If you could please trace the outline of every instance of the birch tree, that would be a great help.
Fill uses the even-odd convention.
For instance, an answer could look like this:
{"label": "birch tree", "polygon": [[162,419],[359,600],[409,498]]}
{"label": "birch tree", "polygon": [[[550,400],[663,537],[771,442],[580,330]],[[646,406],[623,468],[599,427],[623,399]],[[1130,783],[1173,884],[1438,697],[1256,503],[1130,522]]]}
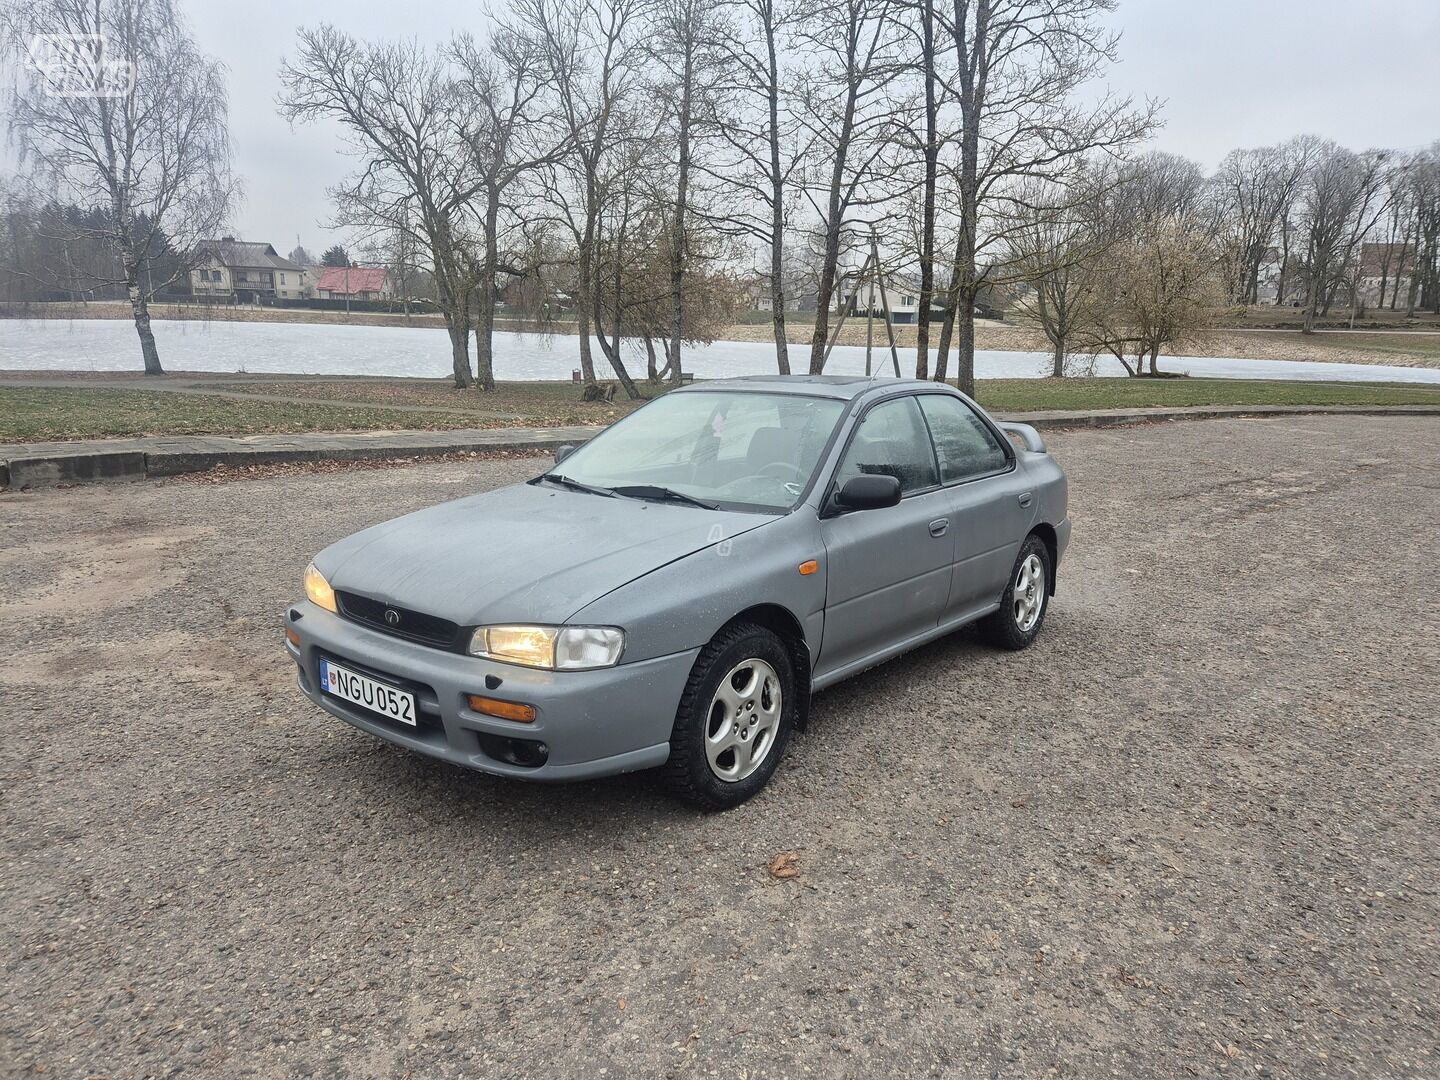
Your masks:
{"label": "birch tree", "polygon": [[[215,236],[232,207],[237,189],[230,170],[227,99],[222,65],[201,53],[169,0],[23,0],[0,7],[0,28],[7,57],[29,68],[6,101],[10,131],[31,182],[57,201],[100,210],[81,224],[72,218],[59,241],[107,248],[115,253],[115,271],[98,270],[89,286],[123,285],[138,336],[145,374],[163,374],[148,307],[155,290],[186,274],[201,240]],[[156,282],[155,254],[166,247],[178,256]]]}

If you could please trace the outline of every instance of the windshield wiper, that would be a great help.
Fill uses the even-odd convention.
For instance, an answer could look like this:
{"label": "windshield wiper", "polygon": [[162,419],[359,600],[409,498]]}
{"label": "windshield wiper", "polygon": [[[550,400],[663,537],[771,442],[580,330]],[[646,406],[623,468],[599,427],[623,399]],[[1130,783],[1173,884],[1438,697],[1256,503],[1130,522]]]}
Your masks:
{"label": "windshield wiper", "polygon": [[587,484],[558,473],[546,473],[536,478],[536,482],[545,480],[570,489],[611,498],[616,497],[615,491],[611,489]]}
{"label": "windshield wiper", "polygon": [[710,510],[719,510],[718,504],[706,502],[684,493],[670,488],[656,485],[626,485],[612,489],[615,494],[643,499],[678,502]]}

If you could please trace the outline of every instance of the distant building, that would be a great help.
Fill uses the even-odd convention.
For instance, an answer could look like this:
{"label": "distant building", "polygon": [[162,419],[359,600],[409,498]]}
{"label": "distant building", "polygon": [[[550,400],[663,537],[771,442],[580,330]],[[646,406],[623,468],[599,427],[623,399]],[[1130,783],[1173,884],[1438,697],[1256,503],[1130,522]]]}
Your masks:
{"label": "distant building", "polygon": [[278,254],[271,244],[239,241],[232,237],[202,241],[196,265],[190,274],[192,292],[199,297],[233,297],[246,301],[267,297],[297,300],[309,295],[309,275],[305,269]]}
{"label": "distant building", "polygon": [[1389,307],[1393,302],[1396,307],[1406,307],[1415,257],[1415,250],[1413,244],[1366,242],[1361,248],[1360,302],[1368,308]]}
{"label": "distant building", "polygon": [[[785,301],[784,310],[789,313],[802,312],[814,312],[816,308],[816,291],[812,284],[808,284],[805,279],[798,275],[784,286]],[[745,287],[751,310],[769,312],[773,310],[773,299],[768,276],[756,275]]]}
{"label": "distant building", "polygon": [[315,295],[322,299],[342,300],[348,298],[355,300],[391,299],[392,291],[386,269],[382,267],[328,267],[323,269],[315,283]]}

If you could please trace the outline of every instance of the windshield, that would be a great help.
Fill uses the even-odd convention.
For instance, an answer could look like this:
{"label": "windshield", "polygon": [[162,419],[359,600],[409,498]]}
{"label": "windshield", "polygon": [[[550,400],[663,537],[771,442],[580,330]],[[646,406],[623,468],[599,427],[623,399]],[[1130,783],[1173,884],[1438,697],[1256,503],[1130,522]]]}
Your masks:
{"label": "windshield", "polygon": [[794,506],[807,485],[845,404],[841,400],[758,392],[686,391],[661,397],[577,449],[552,471],[572,481],[605,489],[660,488],[707,503],[745,509],[784,511]]}

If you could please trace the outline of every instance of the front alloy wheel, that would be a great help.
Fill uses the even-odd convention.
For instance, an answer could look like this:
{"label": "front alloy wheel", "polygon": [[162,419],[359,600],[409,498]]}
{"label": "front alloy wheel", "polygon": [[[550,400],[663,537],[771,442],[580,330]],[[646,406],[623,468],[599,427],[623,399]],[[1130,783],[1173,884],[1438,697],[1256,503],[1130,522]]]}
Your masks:
{"label": "front alloy wheel", "polygon": [[720,681],[711,703],[706,730],[705,748],[706,758],[712,773],[723,782],[732,783],[746,779],[762,764],[775,744],[782,710],[782,693],[778,674],[770,664],[759,658],[749,658],[737,665]]}
{"label": "front alloy wheel", "polygon": [[670,757],[658,774],[671,793],[707,811],[727,810],[746,801],[765,786],[785,751],[793,723],[797,701],[794,661],[790,645],[765,626],[739,621],[722,629],[698,654],[678,706],[670,742]]}

